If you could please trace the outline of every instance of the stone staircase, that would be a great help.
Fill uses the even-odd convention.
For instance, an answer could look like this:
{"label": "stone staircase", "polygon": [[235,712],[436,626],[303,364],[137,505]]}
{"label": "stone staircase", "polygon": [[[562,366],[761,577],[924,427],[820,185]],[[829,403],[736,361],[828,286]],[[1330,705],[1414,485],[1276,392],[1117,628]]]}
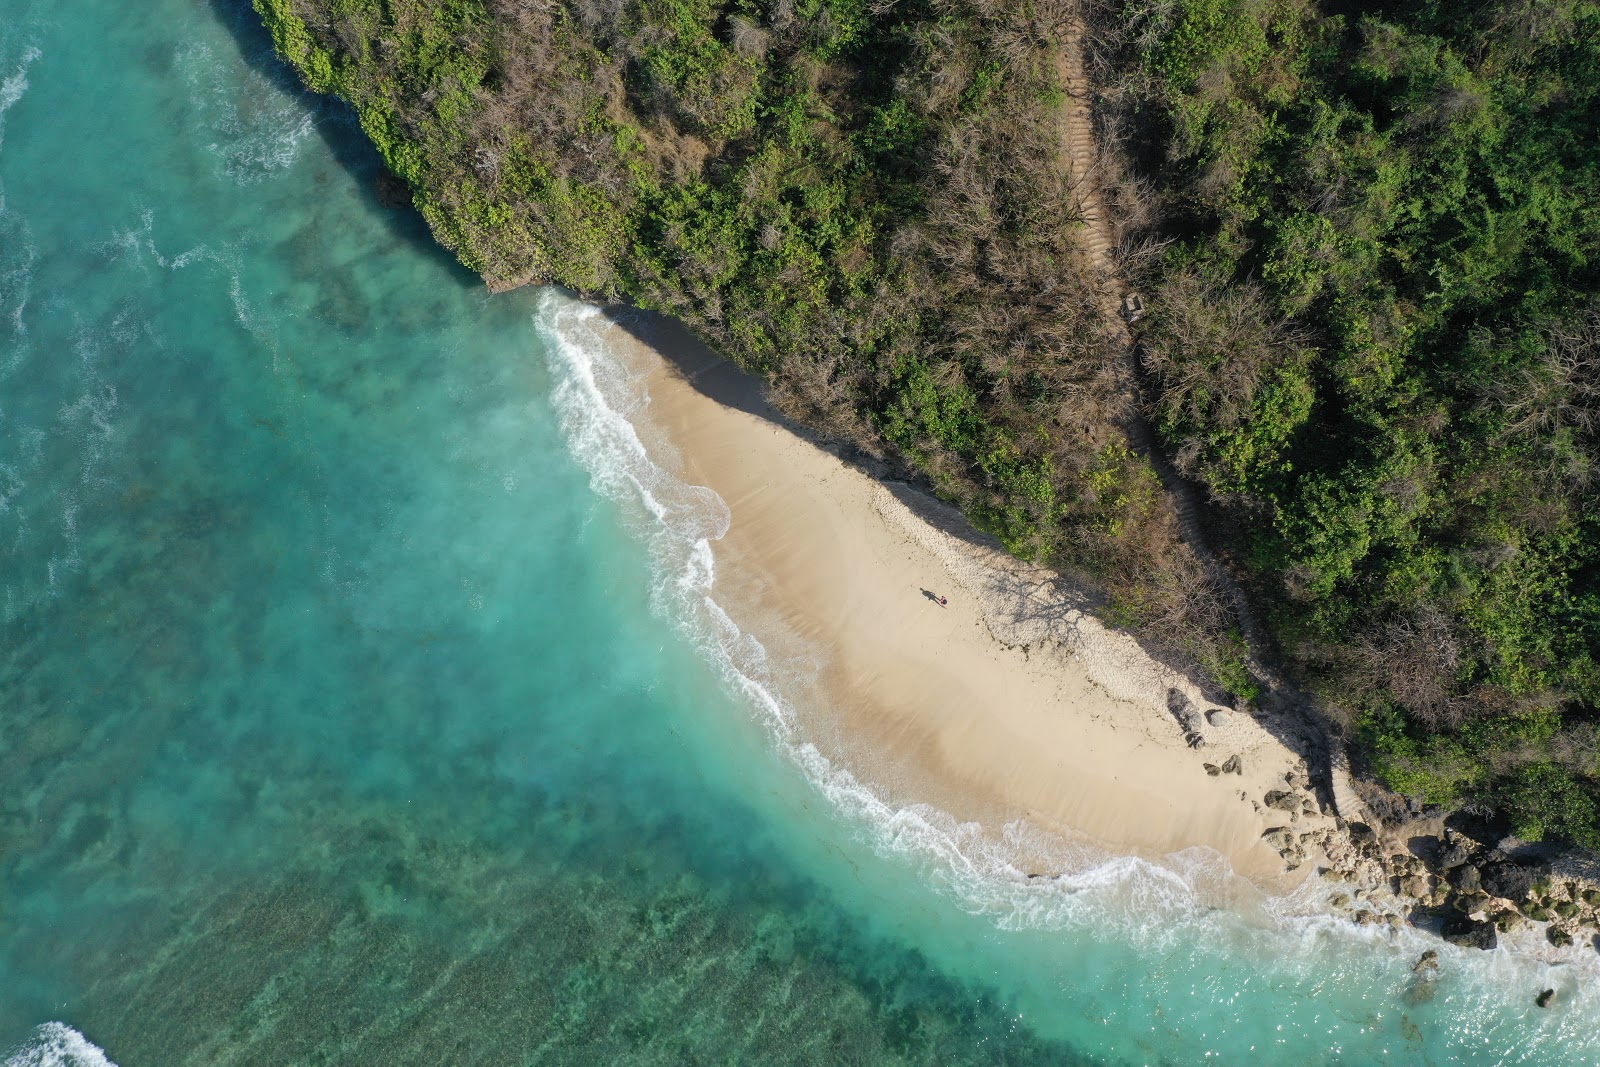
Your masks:
{"label": "stone staircase", "polygon": [[[1247,649],[1247,666],[1268,690],[1264,703],[1291,721],[1293,740],[1316,770],[1326,775],[1323,787],[1339,816],[1350,822],[1370,823],[1370,815],[1354,788],[1343,743],[1332,734],[1304,696],[1272,667],[1266,638],[1240,585],[1207,544],[1193,486],[1175,472],[1153,439],[1146,421],[1135,413],[1127,428],[1132,444],[1151,460],[1167,490],[1182,537],[1218,588],[1228,597]],[[1093,128],[1093,88],[1084,70],[1081,21],[1070,22],[1055,52],[1056,71],[1066,93],[1060,114],[1061,144],[1082,226],[1081,246],[1106,282],[1101,301],[1114,330],[1112,341],[1121,355],[1119,373],[1130,396],[1139,394],[1139,359],[1130,316],[1125,315],[1129,301],[1138,299],[1116,272],[1114,230],[1098,181],[1097,152]]]}

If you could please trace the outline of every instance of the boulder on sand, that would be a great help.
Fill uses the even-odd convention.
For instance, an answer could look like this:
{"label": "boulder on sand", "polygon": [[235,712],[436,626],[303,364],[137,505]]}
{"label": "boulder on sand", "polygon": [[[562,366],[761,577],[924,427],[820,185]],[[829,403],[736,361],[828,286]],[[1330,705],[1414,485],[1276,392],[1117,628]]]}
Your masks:
{"label": "boulder on sand", "polygon": [[1273,827],[1263,833],[1262,838],[1268,845],[1281,853],[1294,845],[1294,834],[1286,827]]}
{"label": "boulder on sand", "polygon": [[1301,807],[1300,799],[1295,793],[1279,790],[1273,790],[1265,793],[1264,804],[1269,808],[1290,812],[1298,812]]}

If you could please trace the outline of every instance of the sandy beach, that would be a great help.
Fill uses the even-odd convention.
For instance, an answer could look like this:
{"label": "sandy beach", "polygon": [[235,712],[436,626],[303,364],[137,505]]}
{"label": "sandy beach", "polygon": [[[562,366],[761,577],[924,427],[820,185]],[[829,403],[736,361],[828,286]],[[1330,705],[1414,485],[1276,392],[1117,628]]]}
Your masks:
{"label": "sandy beach", "polygon": [[[763,399],[761,387],[669,321],[648,319],[604,327],[613,349],[642,381],[649,402],[633,416],[654,459],[688,483],[709,487],[728,504],[732,524],[715,545],[716,596],[780,658],[806,662],[798,732],[894,805],[925,803],[990,830],[1022,818],[1045,830],[1112,851],[1155,859],[1198,845],[1225,855],[1236,873],[1271,891],[1284,891],[1310,873],[1310,863],[1292,874],[1260,835],[1287,818],[1260,803],[1267,791],[1282,788],[1299,759],[1251,718],[1209,704],[1195,686],[1145,654],[1130,637],[1107,629],[1075,607],[1073,593],[1052,573],[1017,561],[969,529],[954,510],[896,483],[882,483],[793,432]],[[1206,744],[1192,749],[1172,708],[1186,706]],[[1297,815],[1297,833],[1330,824],[1331,816]],[[1207,772],[1235,757],[1238,773]]]}

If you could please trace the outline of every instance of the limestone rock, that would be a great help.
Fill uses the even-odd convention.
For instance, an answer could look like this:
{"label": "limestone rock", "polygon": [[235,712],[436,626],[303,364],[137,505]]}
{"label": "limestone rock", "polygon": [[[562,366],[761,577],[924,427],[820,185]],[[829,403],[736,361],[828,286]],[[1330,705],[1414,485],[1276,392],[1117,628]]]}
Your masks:
{"label": "limestone rock", "polygon": [[1507,933],[1516,930],[1525,922],[1524,917],[1515,911],[1505,910],[1499,910],[1490,916],[1500,933]]}
{"label": "limestone rock", "polygon": [[1231,721],[1231,713],[1223,709],[1215,709],[1207,713],[1206,717],[1211,726],[1218,728],[1226,727]]}
{"label": "limestone rock", "polygon": [[1262,833],[1262,838],[1268,845],[1281,853],[1290,848],[1294,842],[1294,836],[1288,827],[1272,827]]}
{"label": "limestone rock", "polygon": [[1549,876],[1549,869],[1542,865],[1527,865],[1510,862],[1484,864],[1481,870],[1481,884],[1484,890],[1492,895],[1518,902],[1526,901],[1529,897],[1534,884]]}
{"label": "limestone rock", "polygon": [[1494,924],[1471,919],[1468,915],[1452,910],[1445,918],[1441,933],[1445,940],[1462,947],[1471,947],[1490,950],[1497,946],[1498,938]]}
{"label": "limestone rock", "polygon": [[1301,806],[1299,798],[1296,794],[1280,790],[1273,790],[1266,793],[1263,801],[1268,808],[1294,813],[1299,811]]}
{"label": "limestone rock", "polygon": [[1465,864],[1449,870],[1447,877],[1448,881],[1457,889],[1465,893],[1473,893],[1479,891],[1482,886],[1481,872],[1477,867]]}

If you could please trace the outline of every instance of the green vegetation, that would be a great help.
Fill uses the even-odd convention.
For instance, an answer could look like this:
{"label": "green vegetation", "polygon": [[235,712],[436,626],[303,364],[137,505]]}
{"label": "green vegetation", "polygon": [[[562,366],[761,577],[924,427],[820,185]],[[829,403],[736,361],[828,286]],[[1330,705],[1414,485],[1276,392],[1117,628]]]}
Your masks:
{"label": "green vegetation", "polygon": [[1396,790],[1442,804],[1487,803],[1505,810],[1521,837],[1557,836],[1600,847],[1595,800],[1600,791],[1600,300],[1600,4],[1556,0],[1315,4],[1282,0],[1180,0],[1169,5],[1129,5],[1130,33],[1111,45],[1118,57],[1126,149],[1160,184],[1160,232],[1177,240],[1143,271],[1153,313],[1142,331],[1158,431],[1184,471],[1210,492],[1217,518],[1287,654],[1320,691],[1322,705],[1347,718],[1372,770]]}
{"label": "green vegetation", "polygon": [[1062,47],[1074,5],[1006,0],[255,0],[279,48],[313,88],[344,97],[443,243],[497,288],[538,279],[668,312],[769,382],[786,411],[845,442],[904,462],[1018,554],[1051,562],[1102,590],[1106,615],[1166,647],[1245,700],[1257,695],[1235,620],[1178,533],[1172,504],[1133,432],[1143,410],[1167,459],[1208,496],[1206,522],[1297,675],[1354,740],[1367,768],[1395,790],[1436,803],[1498,806],[1522,835],[1600,844],[1600,152],[1600,5],[1590,0],[1323,0],[1103,0],[1080,11],[1099,88],[1102,190],[1114,216],[1115,264],[1145,295],[1139,382],[1128,371],[1063,153]]}
{"label": "green vegetation", "polygon": [[437,238],[497,288],[537,279],[671,313],[741,364],[766,376],[789,413],[871,453],[897,456],[1019,555],[1048,560],[1098,583],[1127,619],[1199,661],[1228,624],[1208,598],[1153,471],[1124,434],[1131,406],[1113,371],[1117,350],[1081,239],[1080,212],[1061,147],[1064,91],[1054,64],[1066,16],[1049,4],[916,0],[885,6],[850,0],[575,0],[256,0],[279,48],[313,87],[347,99],[393,171],[408,181]]}

